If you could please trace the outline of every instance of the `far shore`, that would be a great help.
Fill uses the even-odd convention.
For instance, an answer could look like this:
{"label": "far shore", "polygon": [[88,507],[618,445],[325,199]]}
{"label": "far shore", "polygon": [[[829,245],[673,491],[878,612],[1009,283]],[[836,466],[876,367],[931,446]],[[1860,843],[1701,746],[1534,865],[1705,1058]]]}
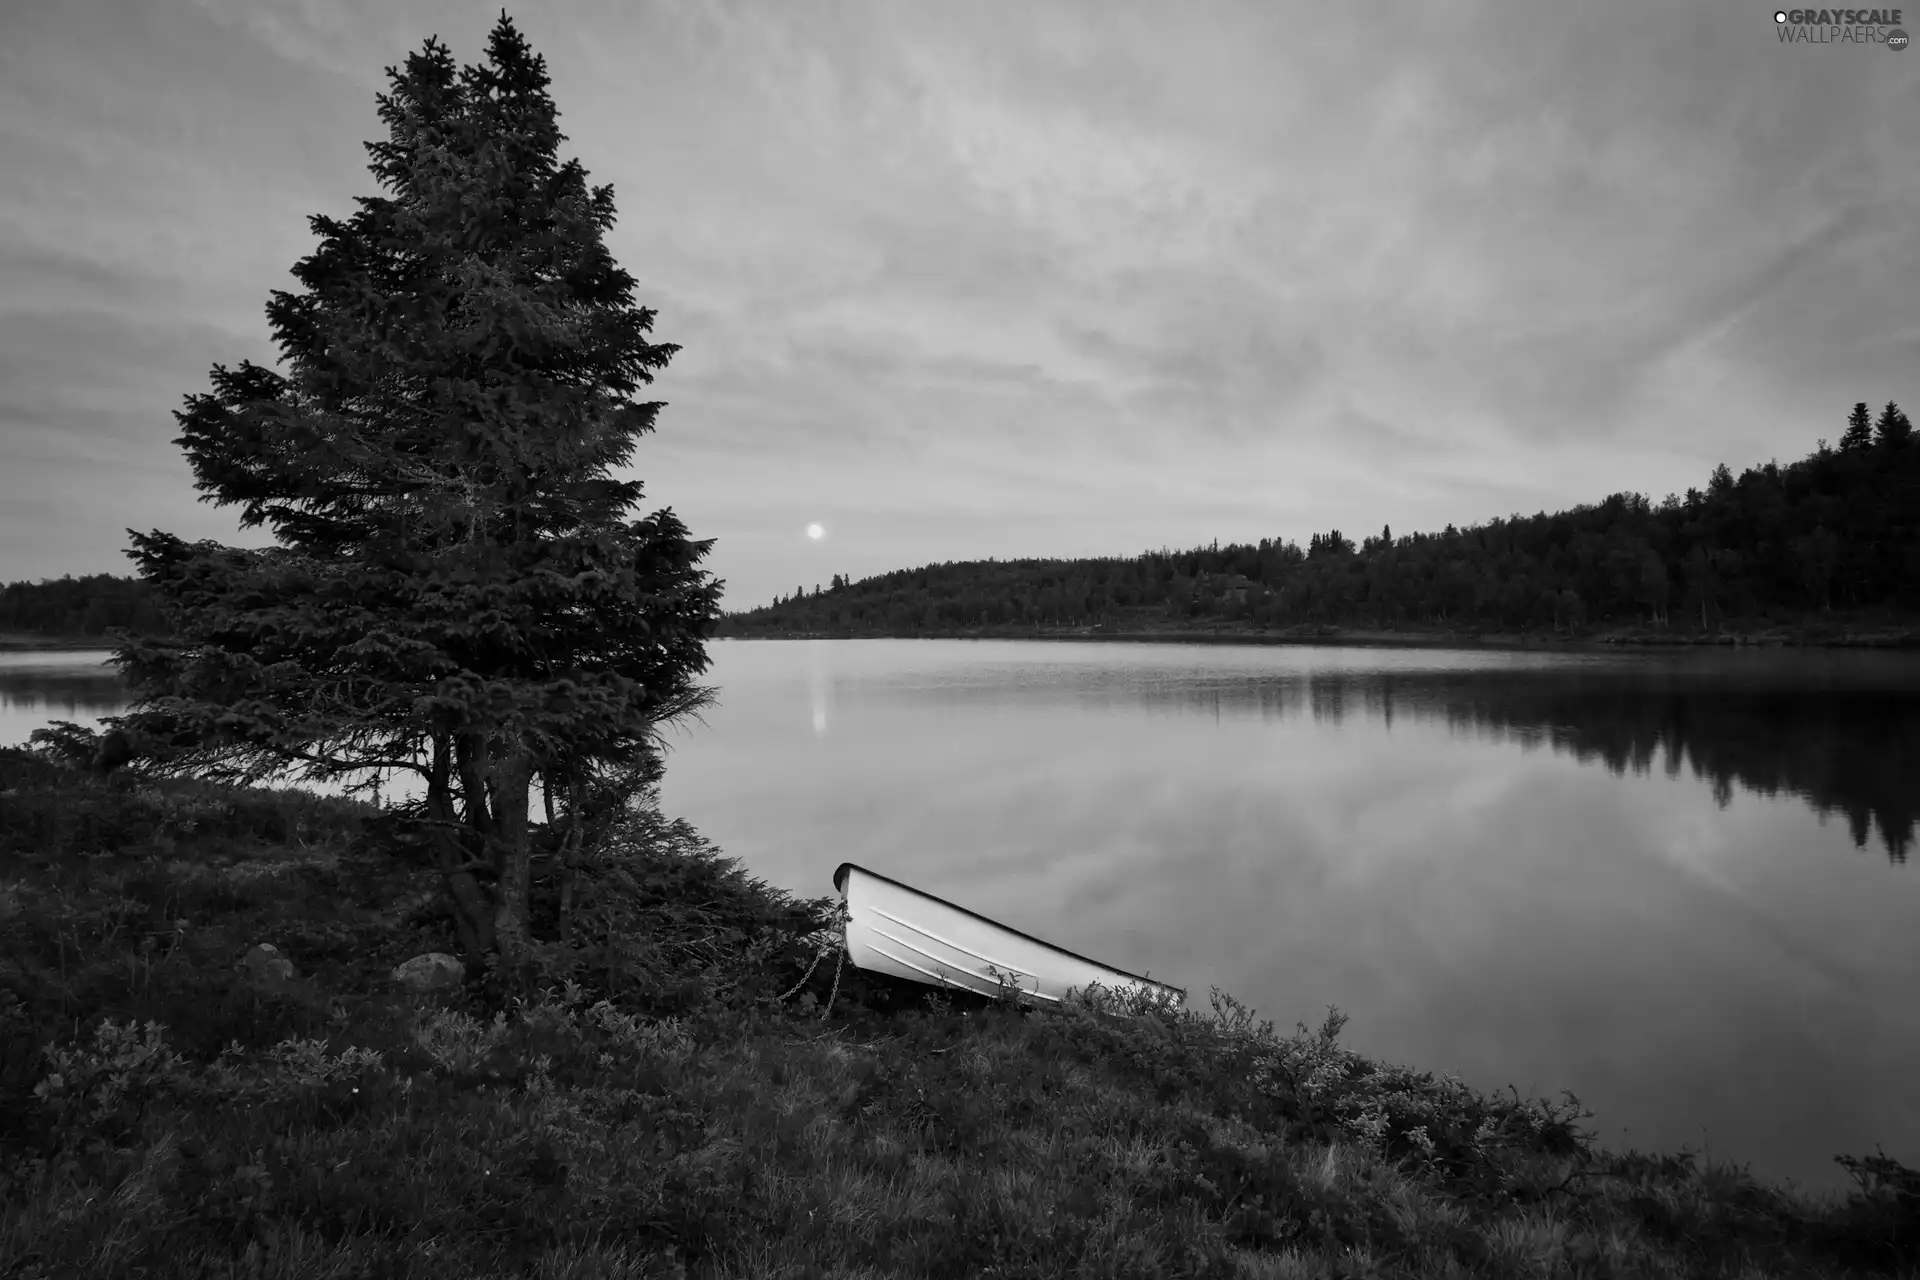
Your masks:
{"label": "far shore", "polygon": [[1920,649],[1920,631],[1903,627],[1832,629],[1801,627],[1706,633],[1687,633],[1624,629],[1573,636],[1549,633],[1308,627],[1269,630],[1236,629],[1227,627],[1114,629],[1089,627],[1044,629],[997,627],[918,632],[874,633],[843,630],[733,635],[738,639],[1005,639],[1106,642],[1428,648],[1476,648],[1562,651],[1604,651],[1622,648],[1753,647]]}
{"label": "far shore", "polygon": [[0,652],[62,651],[85,650],[107,650],[115,647],[116,642],[112,637],[55,636],[29,632],[0,631]]}
{"label": "far shore", "polygon": [[[1344,647],[1467,648],[1563,651],[1602,651],[1627,648],[1724,647],[1920,649],[1920,632],[1910,627],[1784,627],[1705,633],[1624,629],[1571,636],[1566,634],[1427,629],[1415,630],[1300,626],[1271,630],[1236,629],[1231,627],[1122,629],[1090,627],[1040,629],[999,627],[880,633],[843,630],[772,633],[723,637],[742,639],[1017,639],[1021,640],[1258,645],[1310,645]],[[113,649],[116,642],[112,637],[56,636],[25,632],[0,632],[0,652],[62,652]]]}

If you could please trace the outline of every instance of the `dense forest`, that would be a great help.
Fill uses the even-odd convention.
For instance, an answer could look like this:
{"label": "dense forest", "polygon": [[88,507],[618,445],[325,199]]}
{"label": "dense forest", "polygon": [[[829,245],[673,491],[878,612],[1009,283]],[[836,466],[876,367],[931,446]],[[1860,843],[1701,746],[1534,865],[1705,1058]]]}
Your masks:
{"label": "dense forest", "polygon": [[1771,461],[1736,476],[1723,463],[1700,489],[1657,502],[1624,492],[1563,512],[1492,520],[1483,525],[1396,536],[1389,527],[1356,543],[1337,530],[1312,535],[1305,547],[1278,539],[1118,558],[959,562],[901,570],[853,583],[844,577],[723,618],[719,635],[913,635],[1078,628],[1112,632],[1187,625],[1258,629],[1302,625],[1550,631],[1571,636],[1624,625],[1674,633],[1802,621],[1840,615],[1905,621],[1920,615],[1920,454],[1909,418],[1892,402],[1876,417],[1862,402],[1855,406],[1836,449],[1823,439],[1808,457],[1784,466]]}
{"label": "dense forest", "polygon": [[77,578],[70,576],[35,583],[15,582],[0,588],[0,630],[24,631],[71,637],[102,637],[110,628],[123,627],[144,631],[158,631],[162,624],[157,597],[147,583],[135,577],[95,574]]}

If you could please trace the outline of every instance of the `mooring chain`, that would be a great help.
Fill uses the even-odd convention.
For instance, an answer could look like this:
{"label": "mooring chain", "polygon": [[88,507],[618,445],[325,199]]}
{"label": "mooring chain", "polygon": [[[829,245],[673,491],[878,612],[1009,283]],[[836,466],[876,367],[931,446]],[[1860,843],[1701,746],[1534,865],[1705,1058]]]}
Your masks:
{"label": "mooring chain", "polygon": [[829,944],[820,948],[802,979],[786,992],[776,997],[776,1002],[783,1002],[807,984],[821,960],[834,948]]}
{"label": "mooring chain", "polygon": [[827,1002],[822,1006],[820,1015],[823,1020],[827,1017],[837,993],[841,975],[842,966],[846,957],[844,946],[840,951],[836,966],[833,985]]}
{"label": "mooring chain", "polygon": [[[839,939],[823,943],[803,977],[790,989],[776,998],[776,1002],[783,1002],[807,985],[821,962],[829,952],[838,951],[834,979],[828,1000],[823,1004],[820,1013],[822,1020],[827,1017],[837,993],[846,956],[844,930]],[[844,906],[837,914],[843,926],[845,922]]]}

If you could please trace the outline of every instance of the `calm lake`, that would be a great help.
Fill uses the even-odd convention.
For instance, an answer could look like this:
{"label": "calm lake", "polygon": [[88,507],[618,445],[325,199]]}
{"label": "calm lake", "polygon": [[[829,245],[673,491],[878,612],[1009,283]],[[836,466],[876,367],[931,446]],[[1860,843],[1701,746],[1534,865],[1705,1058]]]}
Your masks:
{"label": "calm lake", "polygon": [[[1342,1040],[1366,1054],[1532,1095],[1574,1090],[1609,1146],[1701,1149],[1816,1188],[1848,1183],[1830,1157],[1875,1149],[1920,1166],[1920,870],[1905,860],[1920,812],[1920,658],[1890,653],[1703,651],[1661,655],[945,641],[724,642],[711,646],[721,706],[673,734],[664,804],[776,886],[825,896],[836,864],[853,860],[1083,953],[1186,986],[1197,1009],[1216,984],[1283,1026],[1318,1023],[1330,1003],[1352,1017]],[[52,717],[87,722],[122,703],[104,654],[0,654],[0,743],[15,743]]]}

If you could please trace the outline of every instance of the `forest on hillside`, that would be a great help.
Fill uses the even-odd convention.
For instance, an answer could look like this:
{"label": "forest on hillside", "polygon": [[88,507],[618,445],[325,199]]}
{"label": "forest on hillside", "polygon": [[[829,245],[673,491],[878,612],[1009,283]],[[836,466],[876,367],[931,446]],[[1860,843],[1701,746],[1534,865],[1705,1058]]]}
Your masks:
{"label": "forest on hillside", "polygon": [[25,631],[65,637],[105,637],[110,628],[123,627],[138,631],[158,631],[163,627],[157,598],[147,583],[137,577],[102,574],[70,576],[33,582],[16,582],[0,587],[0,631]]}
{"label": "forest on hillside", "polygon": [[737,637],[799,635],[934,635],[976,630],[1084,628],[1110,632],[1184,625],[1258,629],[1308,625],[1546,631],[1571,635],[1624,626],[1698,632],[1814,620],[1840,613],[1905,621],[1920,616],[1920,452],[1908,417],[1890,401],[1876,419],[1866,403],[1855,404],[1837,448],[1822,439],[1808,457],[1784,466],[1773,460],[1735,475],[1722,463],[1705,486],[1655,503],[1638,493],[1619,493],[1572,510],[1506,518],[1440,532],[1396,535],[1388,527],[1356,544],[1337,529],[1311,535],[1306,546],[1279,539],[1111,558],[949,562],[795,591],[764,606],[724,615],[716,634]]}

